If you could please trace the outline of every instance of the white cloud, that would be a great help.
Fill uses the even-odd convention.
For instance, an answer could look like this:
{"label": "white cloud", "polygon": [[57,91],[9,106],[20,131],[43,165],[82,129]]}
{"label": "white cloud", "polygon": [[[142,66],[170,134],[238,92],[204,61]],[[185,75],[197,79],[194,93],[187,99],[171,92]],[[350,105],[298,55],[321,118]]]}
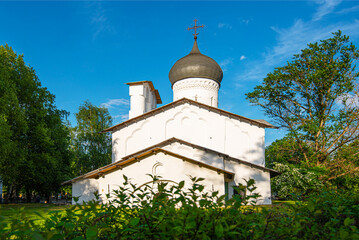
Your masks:
{"label": "white cloud", "polygon": [[249,24],[250,20],[248,19],[242,19],[241,22],[247,25]]}
{"label": "white cloud", "polygon": [[219,63],[221,64],[219,64],[224,72],[228,70],[227,69],[228,65],[231,65],[233,62],[233,58],[229,57],[230,58],[224,59],[224,60]]}
{"label": "white cloud", "polygon": [[240,57],[240,61],[244,60],[245,59],[247,58],[243,55]]}
{"label": "white cloud", "polygon": [[248,81],[261,81],[266,75],[268,73],[272,71],[274,67],[284,65],[286,61],[290,60],[294,54],[300,53],[300,50],[306,48],[308,43],[313,43],[331,37],[333,32],[340,30],[342,30],[343,34],[349,35],[353,40],[359,36],[359,20],[355,20],[352,22],[339,22],[323,27],[316,22],[312,21],[305,22],[300,19],[294,21],[292,26],[288,28],[271,27],[272,30],[276,32],[277,36],[277,43],[270,49],[264,53],[263,52],[262,58],[254,61],[247,61],[247,68],[239,75],[238,80],[241,81],[245,80]]}
{"label": "white cloud", "polygon": [[129,115],[127,114],[121,114],[113,116],[113,118],[117,123],[118,121],[115,120],[119,120],[119,122],[122,122],[127,120],[129,119]]}
{"label": "white cloud", "polygon": [[343,106],[343,102],[346,101],[347,106],[354,107],[358,108],[359,106],[359,96],[354,94],[345,94],[345,95],[340,97],[337,101],[337,103],[339,106]]}
{"label": "white cloud", "polygon": [[111,23],[107,16],[107,11],[102,7],[102,3],[99,1],[95,1],[97,2],[86,2],[86,7],[88,8],[90,17],[90,22],[93,28],[94,32],[92,36],[93,40],[97,39],[101,34],[106,33],[114,33],[115,29]]}
{"label": "white cloud", "polygon": [[297,20],[291,28],[285,29],[272,28],[278,35],[278,42],[269,53],[266,54],[266,62],[269,64],[274,64],[280,62],[284,60],[288,60],[294,53],[299,53],[301,49],[305,48],[308,43],[313,43],[318,41],[324,39],[331,37],[333,32],[337,32],[340,28],[344,33],[354,37],[358,35],[357,30],[359,26],[359,21],[357,20],[351,23],[337,23],[323,27],[318,27],[311,22],[304,22],[301,20]]}
{"label": "white cloud", "polygon": [[125,99],[110,99],[106,102],[101,104],[100,106],[108,108],[109,111],[114,121],[114,124],[117,124],[122,122],[128,120],[128,114],[130,106],[129,100]]}
{"label": "white cloud", "polygon": [[252,17],[248,18],[244,18],[240,17],[238,19],[239,23],[247,25],[252,21],[253,21],[253,18]]}
{"label": "white cloud", "polygon": [[101,106],[108,108],[113,108],[115,106],[129,106],[129,100],[125,99],[111,99],[106,102],[101,104]]}
{"label": "white cloud", "polygon": [[321,4],[320,5],[315,13],[313,17],[313,21],[316,21],[322,19],[324,16],[329,14],[333,12],[336,6],[340,4],[343,1],[341,0],[316,0],[315,2],[319,4]]}
{"label": "white cloud", "polygon": [[359,11],[359,5],[349,8],[346,8],[341,10],[336,13],[338,14],[345,14],[353,12]]}
{"label": "white cloud", "polygon": [[230,24],[224,23],[219,23],[218,26],[218,28],[225,28],[232,29],[232,26]]}

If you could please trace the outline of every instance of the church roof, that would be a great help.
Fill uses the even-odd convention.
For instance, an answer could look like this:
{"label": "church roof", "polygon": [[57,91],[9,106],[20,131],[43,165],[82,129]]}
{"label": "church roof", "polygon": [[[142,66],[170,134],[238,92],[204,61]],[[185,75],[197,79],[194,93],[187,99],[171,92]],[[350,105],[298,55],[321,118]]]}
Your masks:
{"label": "church roof", "polygon": [[186,103],[200,107],[216,113],[243,121],[252,124],[256,125],[263,128],[278,128],[263,120],[255,120],[244,117],[230,112],[201,103],[190,99],[184,98],[181,99],[173,102],[145,113],[139,116],[135,117],[116,125],[109,128],[103,130],[101,133],[107,132],[114,131],[118,128],[120,128],[146,118],[150,116],[155,115],[162,112],[166,110]]}
{"label": "church roof", "polygon": [[280,174],[280,173],[274,170],[255,164],[246,161],[231,157],[229,155],[210,149],[194,144],[188,142],[177,138],[171,138],[157,144],[141,150],[135,153],[128,155],[124,157],[120,160],[85,174],[62,183],[63,185],[68,184],[75,182],[79,180],[90,178],[95,178],[99,177],[116,170],[121,169],[129,165],[145,158],[150,155],[160,152],[173,156],[192,163],[196,164],[227,175],[234,176],[234,172],[227,171],[204,163],[181,155],[161,148],[172,143],[176,142],[195,148],[214,153],[226,160],[235,161],[242,164],[265,171],[270,172],[271,178]]}
{"label": "church roof", "polygon": [[184,57],[178,60],[172,67],[169,73],[169,79],[172,85],[176,82],[183,79],[190,78],[206,78],[211,79],[215,81],[219,84],[221,83],[223,76],[223,72],[221,68],[216,61],[209,57],[200,53],[197,43],[196,39],[195,39],[193,47],[190,53]]}
{"label": "church roof", "polygon": [[133,157],[134,156],[142,152],[145,152],[155,147],[161,148],[162,147],[170,144],[175,142],[192,147],[198,149],[213,153],[222,157],[227,160],[231,160],[251,167],[270,172],[272,177],[279,175],[280,173],[272,169],[248,162],[247,161],[232,157],[227,154],[214,150],[195,144],[174,137],[166,140],[150,147],[144,149],[132,154],[126,156],[122,158],[122,160]]}
{"label": "church roof", "polygon": [[173,152],[162,149],[157,147],[153,147],[146,151],[142,151],[128,158],[124,158],[121,160],[110,164],[80,176],[62,183],[62,185],[70,184],[79,180],[91,178],[97,178],[109,173],[125,167],[138,161],[143,160],[149,156],[161,152],[167,155],[169,155],[180,159],[209,169],[226,175],[233,179],[234,174],[233,172],[227,171],[204,163],[187,157],[181,155]]}

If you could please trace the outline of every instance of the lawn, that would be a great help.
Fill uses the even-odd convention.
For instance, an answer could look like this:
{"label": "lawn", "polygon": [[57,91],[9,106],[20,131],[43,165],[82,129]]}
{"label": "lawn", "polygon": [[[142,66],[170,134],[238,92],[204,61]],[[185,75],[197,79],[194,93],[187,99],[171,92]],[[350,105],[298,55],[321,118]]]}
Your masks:
{"label": "lawn", "polygon": [[39,221],[43,221],[45,217],[46,218],[49,217],[51,213],[61,211],[63,211],[70,206],[66,205],[44,204],[0,204],[0,216],[5,218],[6,223],[7,222],[11,221],[11,219],[15,217],[20,220],[26,217],[30,219],[30,220]]}
{"label": "lawn", "polygon": [[[43,221],[43,219],[49,217],[52,213],[66,210],[70,206],[68,205],[43,204],[0,204],[0,216],[4,217],[6,222],[10,221],[11,217],[17,217],[17,219],[26,217],[31,220],[38,221]],[[295,201],[273,201],[273,205],[277,205],[285,203],[290,204],[295,204]],[[263,205],[262,207],[271,207]]]}
{"label": "lawn", "polygon": [[[5,223],[10,223],[14,219],[22,221],[26,218],[33,221],[38,224],[44,222],[46,218],[50,217],[52,213],[65,211],[70,205],[43,204],[0,204],[0,218],[4,218],[2,219],[5,220]],[[295,201],[273,201],[273,205],[264,205],[258,206],[257,210],[261,211],[261,208],[265,207],[266,208],[270,208],[276,206],[282,205],[283,207],[289,204],[295,204]]]}
{"label": "lawn", "polygon": [[292,205],[297,204],[295,203],[299,201],[293,201],[289,200],[283,201],[285,200],[273,200],[272,203],[274,205],[283,204],[287,204]]}

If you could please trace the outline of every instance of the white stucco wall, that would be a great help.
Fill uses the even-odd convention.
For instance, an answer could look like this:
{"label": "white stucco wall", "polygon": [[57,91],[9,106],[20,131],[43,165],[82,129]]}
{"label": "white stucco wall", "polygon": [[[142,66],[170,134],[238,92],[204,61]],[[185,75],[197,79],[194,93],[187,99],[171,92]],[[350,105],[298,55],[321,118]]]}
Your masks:
{"label": "white stucco wall", "polygon": [[152,91],[150,86],[149,83],[141,83],[143,84],[139,84],[131,85],[129,86],[130,104],[129,118],[133,118],[137,116],[141,115],[156,108],[157,106],[155,91]]}
{"label": "white stucco wall", "polygon": [[210,79],[204,78],[188,78],[176,82],[173,86],[173,102],[180,99],[185,98],[200,102],[213,107],[218,107],[218,96],[219,84],[215,81]]}
{"label": "white stucco wall", "polygon": [[[204,163],[222,169],[235,173],[235,177],[233,181],[228,184],[231,186],[236,186],[239,184],[246,184],[245,180],[254,179],[255,181],[255,186],[258,188],[253,192],[261,194],[261,196],[258,200],[258,204],[271,204],[270,174],[269,172],[245,165],[233,160],[225,159],[221,156],[212,152],[199,149],[189,146],[175,142],[163,147],[163,149],[176,153],[181,155]],[[231,199],[234,190],[230,187],[228,194]]]}
{"label": "white stucco wall", "polygon": [[225,169],[223,158],[217,154],[213,154],[212,152],[206,151],[200,149],[194,148],[190,146],[176,142],[174,142],[162,147],[162,148],[171,152],[176,153],[185,157],[196,160],[197,161],[205,163],[205,164],[213,166],[220,169]]}
{"label": "white stucco wall", "polygon": [[[79,197],[78,203],[87,202],[91,200],[95,199],[95,197],[94,192],[98,192],[99,190],[99,184],[97,180],[95,179],[85,179],[76,182],[72,184],[72,196],[77,197]],[[75,204],[74,198],[72,201],[72,204]]]}
{"label": "white stucco wall", "polygon": [[207,148],[215,150],[252,163],[264,166],[265,162],[264,153],[264,136],[265,132],[264,128],[226,116],[187,103],[173,107],[165,111],[122,127],[112,134],[113,151],[112,161],[118,161],[123,157],[141,150],[170,138],[175,137]]}
{"label": "white stucco wall", "polygon": [[191,185],[190,176],[193,176],[205,178],[205,181],[201,182],[201,184],[205,185],[205,191],[218,191],[221,195],[225,193],[224,186],[224,175],[208,168],[199,166],[172,156],[160,152],[154,155],[151,155],[122,169],[119,169],[98,179],[99,185],[99,192],[103,198],[103,202],[107,202],[105,195],[109,193],[113,193],[113,190],[118,188],[124,181],[123,175],[125,175],[129,178],[131,182],[139,186],[152,180],[147,174],[157,175],[161,176],[163,180],[170,180],[178,183],[183,180],[186,182],[185,188],[189,188]]}
{"label": "white stucco wall", "polygon": [[[200,177],[206,179],[200,183],[206,186],[205,191],[219,191],[220,195],[225,194],[225,190],[224,175],[213,170],[180,159],[160,152],[154,155],[150,155],[144,159],[105,175],[97,179],[90,179],[74,183],[73,188],[73,192],[74,196],[80,196],[80,202],[94,199],[93,191],[97,191],[100,195],[103,202],[107,202],[106,194],[112,194],[124,181],[123,175],[127,176],[131,182],[139,186],[152,180],[148,174],[161,176],[163,180],[170,180],[177,183],[183,180],[186,182],[185,189],[191,186],[190,176]],[[270,180],[270,176],[269,172],[248,166],[232,160],[224,159],[217,154],[199,149],[194,148],[181,144],[173,143],[162,148],[164,149],[209,165],[235,173],[234,179],[229,182],[229,199],[233,194],[233,190],[232,186],[236,186],[239,184],[246,184],[245,180],[254,179],[257,188],[254,192],[261,195],[256,204],[271,204]]]}
{"label": "white stucco wall", "polygon": [[[253,179],[255,180],[255,186],[258,188],[253,192],[259,194],[262,196],[258,199],[257,204],[271,204],[271,199],[270,176],[270,172],[264,171],[233,161],[226,161],[225,166],[226,164],[226,170],[230,171],[235,172],[235,176],[234,180],[231,184],[235,186],[239,184],[246,185],[246,180]],[[233,191],[229,191],[229,198],[231,198]]]}

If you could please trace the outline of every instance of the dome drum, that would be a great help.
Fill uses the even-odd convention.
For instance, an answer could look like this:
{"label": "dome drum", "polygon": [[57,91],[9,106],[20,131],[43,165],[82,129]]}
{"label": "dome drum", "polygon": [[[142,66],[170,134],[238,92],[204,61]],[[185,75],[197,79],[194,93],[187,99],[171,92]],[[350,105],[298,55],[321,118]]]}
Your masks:
{"label": "dome drum", "polygon": [[205,78],[187,78],[176,82],[173,86],[173,100],[176,101],[180,99],[185,98],[193,100],[213,107],[218,107],[218,96],[219,84],[215,81],[211,79]]}

